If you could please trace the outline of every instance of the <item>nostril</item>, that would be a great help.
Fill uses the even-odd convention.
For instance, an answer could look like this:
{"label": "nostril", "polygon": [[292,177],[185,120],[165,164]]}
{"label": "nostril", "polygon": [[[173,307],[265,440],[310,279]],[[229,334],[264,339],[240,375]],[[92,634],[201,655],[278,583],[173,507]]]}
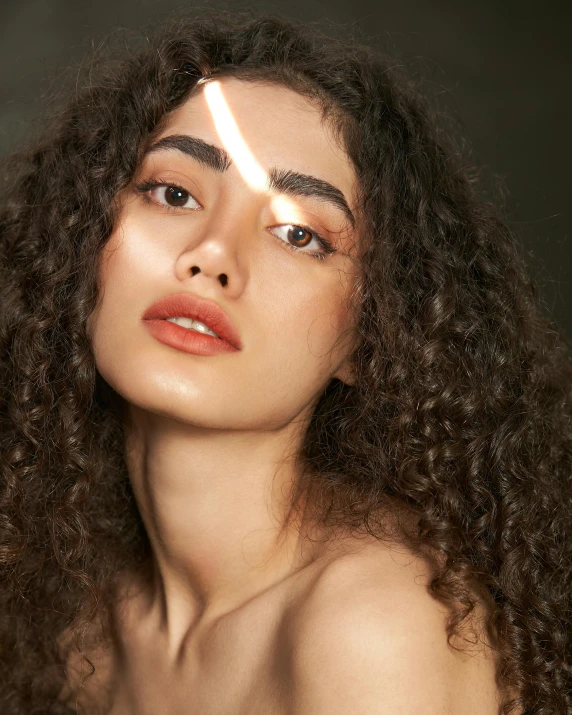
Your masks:
{"label": "nostril", "polygon": [[193,266],[191,270],[191,272],[193,276],[200,272],[200,268],[197,266]]}
{"label": "nostril", "polygon": [[225,274],[220,274],[219,279],[223,287],[224,287],[227,285],[228,281],[227,275]]}

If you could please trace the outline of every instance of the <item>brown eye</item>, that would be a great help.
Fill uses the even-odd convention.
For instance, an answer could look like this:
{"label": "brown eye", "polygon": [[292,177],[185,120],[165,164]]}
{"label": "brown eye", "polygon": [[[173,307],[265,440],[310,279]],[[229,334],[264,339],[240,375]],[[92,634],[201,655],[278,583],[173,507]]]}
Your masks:
{"label": "brown eye", "polygon": [[296,246],[301,247],[305,247],[313,238],[313,234],[308,230],[302,227],[298,226],[290,226],[287,233],[287,236],[290,241],[293,241]]}
{"label": "brown eye", "polygon": [[[291,250],[309,254],[311,256],[322,260],[329,254],[337,252],[325,239],[315,232],[302,226],[291,224],[282,224],[274,227],[269,227],[268,231],[285,243]],[[316,249],[314,253],[311,249]]]}
{"label": "brown eye", "polygon": [[179,187],[173,186],[166,187],[164,195],[166,203],[172,206],[179,207],[184,207],[190,196],[188,192],[183,189]]}
{"label": "brown eye", "polygon": [[153,201],[160,204],[174,208],[181,208],[193,210],[199,210],[201,206],[188,191],[179,186],[159,183],[148,183],[135,186],[137,190],[152,197]]}

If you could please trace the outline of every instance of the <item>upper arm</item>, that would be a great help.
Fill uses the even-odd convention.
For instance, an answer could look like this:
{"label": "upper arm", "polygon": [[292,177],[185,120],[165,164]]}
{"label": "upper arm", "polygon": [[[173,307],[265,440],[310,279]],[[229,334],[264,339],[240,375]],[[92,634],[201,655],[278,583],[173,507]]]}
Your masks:
{"label": "upper arm", "polygon": [[431,647],[431,638],[415,633],[414,628],[406,628],[404,624],[389,623],[383,615],[363,614],[360,621],[354,612],[349,619],[346,611],[344,619],[305,639],[297,652],[294,669],[293,715],[340,715],[354,712],[366,715],[401,715],[419,713],[439,715],[453,715],[446,668],[440,657]]}
{"label": "upper arm", "polygon": [[351,588],[349,584],[338,590],[338,598],[317,598],[310,603],[298,633],[293,659],[293,679],[291,697],[293,715],[332,715],[354,713],[365,715],[498,715],[499,706],[494,679],[494,666],[475,655],[460,655],[447,644],[445,609],[429,595],[423,587],[412,581],[410,586],[402,583],[389,592],[383,587]]}

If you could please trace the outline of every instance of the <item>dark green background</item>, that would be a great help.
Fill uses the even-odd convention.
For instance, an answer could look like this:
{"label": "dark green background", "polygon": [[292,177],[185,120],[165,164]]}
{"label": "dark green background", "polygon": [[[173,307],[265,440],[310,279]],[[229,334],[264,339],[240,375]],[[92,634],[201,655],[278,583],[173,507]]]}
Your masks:
{"label": "dark green background", "polygon": [[[512,197],[508,205],[511,222],[522,238],[529,255],[530,270],[539,283],[545,308],[572,337],[572,255],[570,198],[572,53],[571,48],[572,2],[550,0],[536,4],[511,0],[440,2],[433,0],[355,0],[351,2],[308,0],[227,3],[213,2],[208,6],[259,9],[303,19],[354,25],[368,43],[381,45],[426,78],[427,86],[457,119],[474,148],[477,161],[502,178]],[[96,2],[61,0],[9,2],[0,0],[0,153],[10,152],[22,138],[39,128],[46,96],[70,79],[91,47],[117,28],[146,28],[180,7],[193,7],[192,3],[150,0],[100,0]]]}

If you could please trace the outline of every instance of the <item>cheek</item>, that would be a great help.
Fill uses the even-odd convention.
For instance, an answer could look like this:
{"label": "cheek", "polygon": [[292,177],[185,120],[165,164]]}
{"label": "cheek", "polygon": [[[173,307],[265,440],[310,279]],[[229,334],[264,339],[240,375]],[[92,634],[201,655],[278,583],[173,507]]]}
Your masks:
{"label": "cheek", "polygon": [[98,269],[99,299],[95,310],[88,320],[88,332],[98,367],[101,373],[108,372],[111,363],[116,360],[129,346],[122,343],[122,337],[129,335],[132,330],[133,316],[140,312],[140,294],[144,286],[143,277],[145,273],[137,259],[137,254],[130,249],[130,243],[125,240],[121,230],[116,230],[107,243],[100,257]]}
{"label": "cheek", "polygon": [[[353,324],[353,311],[349,303],[351,284],[348,280],[342,281],[336,277],[327,276],[323,280],[307,283],[296,292],[292,291],[290,295],[296,295],[296,301],[281,300],[276,303],[281,307],[274,334],[283,336],[291,349],[295,346],[287,338],[292,338],[296,346],[293,351],[298,354],[299,359],[316,360],[321,369],[322,364],[328,370],[331,362],[337,362],[341,354],[346,355],[349,348]],[[313,290],[307,289],[310,284]]]}
{"label": "cheek", "polygon": [[157,281],[159,266],[163,266],[166,260],[165,249],[156,237],[162,233],[156,231],[126,210],[126,215],[110,237],[101,255],[98,270],[102,313],[113,315],[120,320],[123,315],[127,316],[135,308],[140,311],[142,298]]}

